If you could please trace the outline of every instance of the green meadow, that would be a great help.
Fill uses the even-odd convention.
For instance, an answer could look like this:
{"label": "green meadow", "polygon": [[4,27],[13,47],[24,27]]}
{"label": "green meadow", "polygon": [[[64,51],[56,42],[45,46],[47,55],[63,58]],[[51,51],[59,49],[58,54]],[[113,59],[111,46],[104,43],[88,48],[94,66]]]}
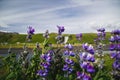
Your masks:
{"label": "green meadow", "polygon": [[[28,35],[24,34],[20,34],[6,33],[0,33],[0,43],[4,43],[7,42],[9,44],[16,44],[17,42],[21,43],[25,43],[26,41],[26,36]],[[95,33],[83,33],[83,36],[81,41],[79,42],[80,41],[76,40],[76,38],[75,34],[63,34],[63,36],[69,36],[68,43],[74,44],[77,43],[82,43],[80,44],[85,43],[86,43],[86,42],[90,44],[94,44],[94,39],[97,38],[97,34]],[[37,42],[42,43],[44,41],[43,34],[41,33],[37,34],[34,34],[32,38],[32,41],[28,43],[36,43]],[[49,41],[50,43],[55,44],[56,44],[56,39],[55,38],[57,35],[57,33],[50,33],[49,37],[50,35]],[[106,34],[106,38],[104,42],[103,43],[107,44],[110,42],[108,41],[110,37],[110,33],[108,31]]]}

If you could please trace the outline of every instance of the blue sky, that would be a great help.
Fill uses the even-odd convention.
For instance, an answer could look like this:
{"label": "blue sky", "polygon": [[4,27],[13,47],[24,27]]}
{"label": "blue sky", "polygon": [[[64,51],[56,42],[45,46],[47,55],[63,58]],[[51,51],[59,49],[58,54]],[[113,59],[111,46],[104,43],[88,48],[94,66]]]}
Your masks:
{"label": "blue sky", "polygon": [[101,27],[105,27],[106,29],[106,31],[110,31],[113,29],[119,28],[120,26],[120,0],[0,0],[0,30],[3,31],[9,31],[22,33],[26,33],[26,32],[28,26],[32,26],[34,27],[36,32],[34,33],[42,33],[46,31],[48,28],[49,32],[57,32],[57,28],[56,25],[66,26],[65,27],[65,33],[72,33],[76,34],[77,33],[96,32],[96,29]]}

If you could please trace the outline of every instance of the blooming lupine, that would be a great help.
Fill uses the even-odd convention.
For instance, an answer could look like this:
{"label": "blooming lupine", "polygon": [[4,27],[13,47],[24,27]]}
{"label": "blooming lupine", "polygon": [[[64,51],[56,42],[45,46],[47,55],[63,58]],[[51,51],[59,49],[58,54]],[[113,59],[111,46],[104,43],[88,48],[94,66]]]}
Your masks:
{"label": "blooming lupine", "polygon": [[80,41],[82,37],[82,33],[78,34],[76,34],[76,39]]}
{"label": "blooming lupine", "polygon": [[78,71],[76,74],[77,74],[77,80],[92,80],[92,78],[87,74],[83,72],[82,73]]}
{"label": "blooming lupine", "polygon": [[68,75],[71,74],[74,69],[74,62],[75,64],[74,60],[73,60],[69,57],[74,57],[75,55],[75,53],[71,50],[73,50],[73,46],[70,44],[66,44],[68,45],[65,45],[66,50],[65,50],[63,55],[64,61],[65,63],[63,67],[63,71],[66,72],[65,77],[66,77],[70,76]]}
{"label": "blooming lupine", "polygon": [[63,55],[66,57],[67,56],[68,57],[72,56],[73,58],[75,55],[75,53],[73,51],[73,46],[71,44],[67,44],[66,46],[65,44],[65,49],[67,50],[65,50]]}
{"label": "blooming lupine", "polygon": [[53,51],[49,50],[47,53],[43,54],[42,53],[40,59],[41,57],[41,61],[40,65],[41,69],[39,70],[38,70],[37,74],[41,76],[41,77],[45,77],[49,74],[49,70],[51,65],[51,61],[54,59],[52,59],[53,53]]}
{"label": "blooming lupine", "polygon": [[48,73],[47,69],[43,70],[39,70],[37,74],[43,77],[45,77],[49,74]]}
{"label": "blooming lupine", "polygon": [[58,30],[58,34],[56,38],[58,44],[65,42],[64,41],[64,36],[63,38],[62,34],[65,30],[64,26],[57,26]]}
{"label": "blooming lupine", "polygon": [[58,34],[61,35],[62,33],[63,31],[64,33],[65,28],[64,30],[64,26],[57,26],[58,28]]}
{"label": "blooming lupine", "polygon": [[94,54],[94,52],[95,54],[94,49],[92,45],[88,45],[88,43],[86,43],[82,45],[83,49],[83,52],[80,52],[79,57],[80,57],[80,61],[78,62],[80,62],[80,66],[82,69],[83,70],[82,73],[78,72],[77,74],[77,78],[80,78],[80,76],[82,80],[91,80],[91,79],[90,75],[87,74],[91,74],[95,72],[94,65],[93,67],[93,62],[95,62]]}
{"label": "blooming lupine", "polygon": [[110,43],[111,41],[109,49],[110,50],[110,54],[111,58],[114,58],[115,60],[113,63],[112,68],[113,66],[112,76],[113,74],[114,79],[118,80],[120,76],[120,30],[113,30],[111,33],[112,35],[110,39],[109,38]]}
{"label": "blooming lupine", "polygon": [[27,35],[28,33],[27,38],[28,39],[26,40],[31,41],[32,37],[33,33],[34,35],[35,29],[30,26],[28,28]]}
{"label": "blooming lupine", "polygon": [[98,31],[97,35],[99,40],[104,40],[106,35],[105,30],[104,28],[101,28],[96,31]]}
{"label": "blooming lupine", "polygon": [[71,59],[67,59],[66,57],[65,64],[63,67],[63,71],[65,71],[69,74],[73,71],[74,61]]}
{"label": "blooming lupine", "polygon": [[98,55],[98,59],[96,60],[98,65],[98,68],[102,69],[104,65],[104,61],[103,56],[104,56],[103,49],[104,47],[103,40],[105,40],[106,32],[105,34],[105,29],[104,28],[101,28],[97,29],[98,34],[97,32],[97,37],[95,41],[96,45],[96,50],[98,54],[96,55]]}

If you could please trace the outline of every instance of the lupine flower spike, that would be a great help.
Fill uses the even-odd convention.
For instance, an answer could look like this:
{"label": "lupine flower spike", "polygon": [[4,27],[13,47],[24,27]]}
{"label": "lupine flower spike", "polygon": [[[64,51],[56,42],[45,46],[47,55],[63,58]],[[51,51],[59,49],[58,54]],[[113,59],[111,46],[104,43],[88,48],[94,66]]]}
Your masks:
{"label": "lupine flower spike", "polygon": [[34,35],[35,29],[30,26],[28,28],[27,35],[28,33],[27,38],[28,39],[26,40],[31,41],[32,37],[33,33]]}
{"label": "lupine flower spike", "polygon": [[58,36],[56,38],[58,44],[60,44],[64,42],[64,36],[63,38],[62,34],[65,30],[64,26],[57,26],[58,30]]}
{"label": "lupine flower spike", "polygon": [[111,42],[110,45],[109,49],[110,51],[110,57],[115,59],[115,61],[113,63],[112,67],[113,69],[111,73],[112,74],[114,79],[117,80],[119,80],[120,76],[120,30],[113,30],[111,33],[112,36],[111,37],[109,40]]}

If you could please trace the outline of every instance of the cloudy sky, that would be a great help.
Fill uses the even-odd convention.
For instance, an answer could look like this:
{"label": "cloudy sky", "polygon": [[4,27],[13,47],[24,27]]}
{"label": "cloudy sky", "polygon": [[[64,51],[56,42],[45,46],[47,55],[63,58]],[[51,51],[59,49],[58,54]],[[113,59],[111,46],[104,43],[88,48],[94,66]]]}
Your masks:
{"label": "cloudy sky", "polygon": [[96,31],[97,28],[104,27],[108,30],[105,31],[109,31],[116,28],[119,28],[120,24],[120,0],[0,0],[0,30],[3,31],[10,31],[22,33],[26,33],[27,27],[29,26],[33,26],[35,29],[37,34],[38,33],[42,33],[48,29],[50,33],[51,32],[57,32],[57,28],[56,25],[65,26],[65,33],[77,33],[96,32]]}

